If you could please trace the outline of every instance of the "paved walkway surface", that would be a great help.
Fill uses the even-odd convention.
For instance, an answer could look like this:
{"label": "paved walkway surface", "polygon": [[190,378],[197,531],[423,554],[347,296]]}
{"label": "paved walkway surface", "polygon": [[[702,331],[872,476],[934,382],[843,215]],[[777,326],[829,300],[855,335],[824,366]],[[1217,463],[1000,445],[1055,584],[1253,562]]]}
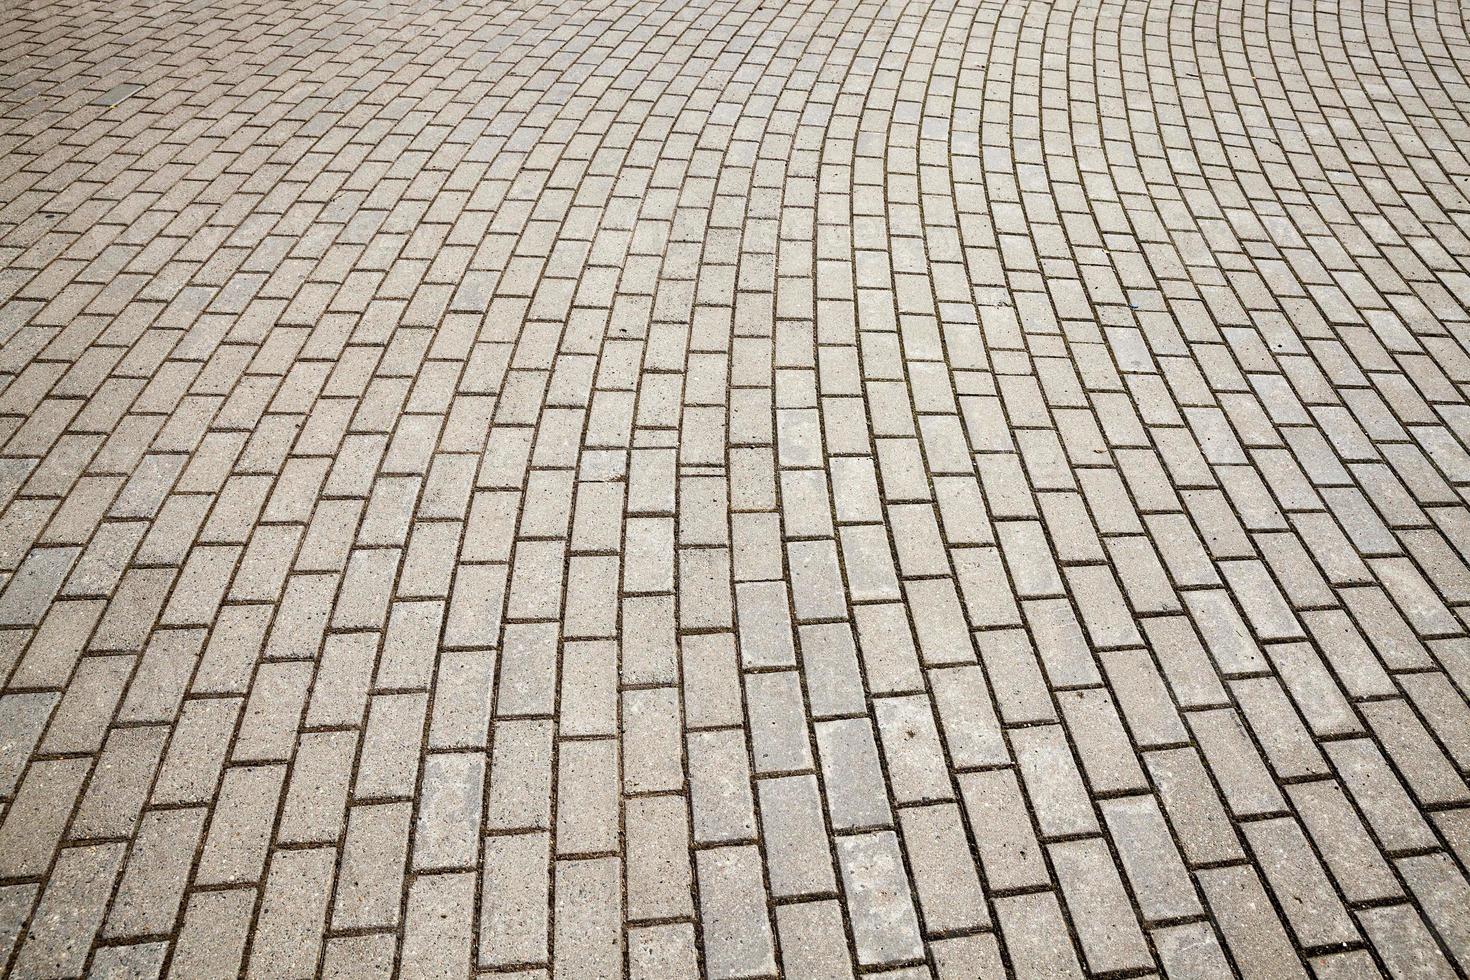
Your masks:
{"label": "paved walkway surface", "polygon": [[439,0],[9,0],[0,18],[0,969],[17,977],[812,977],[1452,976],[1470,971],[1470,155],[1470,36],[1456,0],[1037,0]]}

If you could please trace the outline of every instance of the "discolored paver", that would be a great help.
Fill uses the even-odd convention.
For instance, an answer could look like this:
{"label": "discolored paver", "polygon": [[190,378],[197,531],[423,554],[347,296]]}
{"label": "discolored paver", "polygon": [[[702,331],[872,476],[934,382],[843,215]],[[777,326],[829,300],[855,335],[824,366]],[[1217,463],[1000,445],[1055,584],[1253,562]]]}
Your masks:
{"label": "discolored paver", "polygon": [[0,973],[23,977],[831,977],[1464,975],[1470,949],[1470,22],[1454,0],[892,0],[199,0],[189,3],[17,0],[0,5]]}

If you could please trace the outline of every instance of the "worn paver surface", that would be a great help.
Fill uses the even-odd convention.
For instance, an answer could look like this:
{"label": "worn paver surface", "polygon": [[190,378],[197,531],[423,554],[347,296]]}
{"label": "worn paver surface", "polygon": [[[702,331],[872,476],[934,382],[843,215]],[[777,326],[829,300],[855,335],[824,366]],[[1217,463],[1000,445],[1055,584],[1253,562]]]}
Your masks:
{"label": "worn paver surface", "polygon": [[1470,969],[1470,36],[1457,0],[149,0],[3,0],[0,15],[0,971],[18,977],[902,977],[1453,977]]}

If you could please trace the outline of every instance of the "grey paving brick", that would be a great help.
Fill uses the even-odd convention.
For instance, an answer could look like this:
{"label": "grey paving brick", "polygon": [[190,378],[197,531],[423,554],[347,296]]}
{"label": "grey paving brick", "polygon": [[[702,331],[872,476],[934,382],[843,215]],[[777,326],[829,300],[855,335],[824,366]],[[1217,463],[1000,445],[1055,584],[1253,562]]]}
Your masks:
{"label": "grey paving brick", "polygon": [[1414,805],[1398,775],[1389,767],[1381,749],[1365,738],[1331,743],[1326,747],[1344,787],[1382,846],[1390,851],[1434,847],[1436,840],[1426,820]]}
{"label": "grey paving brick", "polygon": [[930,671],[929,679],[944,741],[954,765],[959,768],[1004,764],[1010,760],[1009,750],[1004,742],[982,669],[976,666],[961,666]]}
{"label": "grey paving brick", "polygon": [[1197,753],[1190,747],[1150,753],[1146,756],[1147,766],[1157,788],[1165,813],[1178,836],[1187,864],[1197,864],[1231,860],[1243,856],[1243,850],[1236,833],[1227,816],[1224,805]]}
{"label": "grey paving brick", "polygon": [[925,932],[931,934],[973,930],[991,924],[985,898],[957,806],[951,804],[907,808],[900,811],[899,819],[904,850],[909,860]]}
{"label": "grey paving brick", "polygon": [[739,645],[741,664],[746,668],[790,666],[795,664],[789,602],[786,588],[782,582],[747,582],[737,585],[736,595],[740,626]]}
{"label": "grey paving brick", "polygon": [[91,768],[87,759],[41,760],[31,767],[7,809],[4,821],[0,823],[0,866],[7,876],[20,877],[44,874],[56,851]]}
{"label": "grey paving brick", "polygon": [[891,812],[872,728],[864,718],[819,723],[815,728],[823,773],[825,777],[829,818],[835,830],[879,825],[886,826],[891,822]]}
{"label": "grey paving brick", "polygon": [[692,733],[687,744],[694,836],[696,843],[726,843],[744,841],[753,837],[756,825],[750,761],[743,734],[737,730]]}
{"label": "grey paving brick", "polygon": [[705,970],[712,977],[743,977],[775,973],[775,950],[771,923],[762,897],[764,893],[760,854],[754,846],[705,849],[697,852],[697,864]]}
{"label": "grey paving brick", "polygon": [[974,842],[988,886],[996,891],[1043,885],[1049,881],[1049,874],[1014,770],[992,770],[961,776],[960,783]]}
{"label": "grey paving brick", "polygon": [[1436,942],[1421,916],[1410,905],[1397,905],[1387,907],[1366,909],[1359,913],[1359,919],[1365,932],[1392,975],[1418,975],[1428,977],[1449,977],[1457,975],[1454,967]]}
{"label": "grey paving brick", "polygon": [[266,762],[283,761],[289,758],[296,741],[312,678],[311,665],[301,662],[263,664],[257,672],[250,696],[246,702],[232,754],[232,762]]}
{"label": "grey paving brick", "polygon": [[1389,899],[1402,893],[1396,878],[1338,782],[1325,780],[1293,785],[1287,790],[1307,834],[1312,840],[1335,881],[1349,902],[1364,902]]}
{"label": "grey paving brick", "polygon": [[691,856],[687,848],[672,846],[673,842],[690,841],[688,808],[684,798],[676,796],[651,796],[628,799],[625,814],[625,845],[627,856],[627,916],[632,921],[689,916],[693,911]]}
{"label": "grey paving brick", "polygon": [[246,883],[258,881],[265,867],[273,824],[285,774],[283,765],[254,767],[233,767],[226,771],[200,857],[195,879],[198,884]]}
{"label": "grey paving brick", "polygon": [[73,840],[131,837],[158,767],[167,733],[160,727],[113,729],[98,759],[90,780],[70,824],[68,835]]}
{"label": "grey paving brick", "polygon": [[[513,720],[496,722],[486,798],[486,830],[550,829],[551,819],[553,733],[549,722],[532,720]],[[404,792],[411,791],[411,785],[405,785]]]}
{"label": "grey paving brick", "polygon": [[160,977],[170,945],[164,941],[120,946],[103,947],[96,950],[88,976],[117,978]]}
{"label": "grey paving brick", "polygon": [[1228,708],[1213,711],[1192,713],[1188,720],[1211,771],[1220,782],[1223,799],[1234,815],[1241,817],[1258,815],[1280,811],[1284,806],[1284,800],[1275,782],[1266,768],[1260,754],[1250,740],[1237,714]]}
{"label": "grey paving brick", "polygon": [[557,803],[556,845],[558,855],[588,854],[615,850],[618,842],[619,826],[617,743],[612,739],[563,741],[558,748],[558,776],[555,790]]}
{"label": "grey paving brick", "polygon": [[686,922],[629,929],[628,934],[628,976],[637,980],[655,980],[662,977],[671,980],[694,980],[699,974],[692,926]]}
{"label": "grey paving brick", "polygon": [[645,4],[607,0],[421,5],[385,21],[344,2],[200,0],[183,8],[37,0],[1,10],[0,170],[0,927],[0,971],[19,976],[677,976],[954,978],[1091,975],[1451,975],[1465,971],[1464,869],[1470,841],[1470,352],[1463,142],[1470,51],[1452,0],[1381,6],[972,2]]}
{"label": "grey paving brick", "polygon": [[1031,642],[1023,631],[1016,628],[979,633],[981,658],[996,701],[1001,721],[1007,725],[1056,721],[1055,708],[1038,658]]}
{"label": "grey paving brick", "polygon": [[311,732],[302,736],[293,765],[276,833],[277,840],[286,843],[336,843],[342,835],[358,742],[357,733],[348,731]]}
{"label": "grey paving brick", "polygon": [[558,972],[570,977],[594,978],[612,975],[622,970],[623,950],[620,861],[616,858],[597,858],[584,860],[558,860],[556,868],[555,948],[568,966],[559,968]]}
{"label": "grey paving brick", "polygon": [[1300,944],[1309,947],[1328,946],[1351,943],[1358,935],[1345,909],[1332,890],[1330,881],[1311,849],[1299,825],[1293,820],[1283,818],[1251,822],[1245,828],[1245,837]]}
{"label": "grey paving brick", "polygon": [[1214,931],[1208,923],[1200,922],[1161,927],[1152,931],[1151,936],[1160,964],[1169,975],[1184,975],[1205,978],[1226,978],[1234,975]]}
{"label": "grey paving brick", "polygon": [[682,752],[678,735],[680,716],[676,695],[670,688],[629,690],[623,695],[622,723],[623,727],[622,752],[624,763],[623,779],[625,792],[647,792],[676,790],[683,787],[685,776],[681,763]]}
{"label": "grey paving brick", "polygon": [[1106,825],[1131,888],[1140,913],[1146,923],[1185,918],[1203,911],[1196,892],[1156,800],[1149,796],[1130,796],[1102,801],[1100,805]]}
{"label": "grey paving brick", "polygon": [[912,896],[896,836],[890,830],[837,838],[837,851],[854,938],[857,960],[860,965],[869,966],[915,959],[922,956],[923,949]]}
{"label": "grey paving brick", "polygon": [[851,626],[845,623],[805,625],[800,630],[803,668],[809,704],[814,718],[822,718],[854,713],[863,710],[865,694],[858,663],[856,646]]}
{"label": "grey paving brick", "polygon": [[1098,838],[1068,841],[1048,845],[1047,850],[1068,911],[1076,925],[1085,963],[1094,972],[1151,968],[1153,960],[1106,844]]}
{"label": "grey paving brick", "polygon": [[254,935],[251,942],[247,970],[247,976],[299,975],[315,971],[327,920],[329,895],[335,868],[336,852],[328,847],[303,850],[282,850],[274,855],[264,887]]}
{"label": "grey paving brick", "polygon": [[548,952],[548,894],[550,889],[549,840],[545,833],[485,838],[481,892],[478,957],[480,967],[544,963]]}
{"label": "grey paving brick", "polygon": [[379,978],[391,976],[393,963],[393,937],[385,934],[371,934],[359,936],[338,936],[327,939],[323,948],[321,972],[324,976],[338,978],[353,976]]}
{"label": "grey paving brick", "polygon": [[842,919],[841,909],[835,901],[814,901],[777,906],[776,914],[777,928],[781,944],[783,973],[787,976],[804,980],[831,980],[852,975],[853,969]]}
{"label": "grey paving brick", "polygon": [[1145,790],[1147,786],[1139,763],[1112,700],[1104,690],[1091,689],[1064,692],[1058,698],[1067,730],[1081,760],[1083,771],[1093,792],[1097,794],[1110,794]]}
{"label": "grey paving brick", "polygon": [[1423,912],[1424,917],[1440,936],[1446,949],[1461,972],[1470,969],[1470,919],[1466,913],[1467,900],[1470,896],[1470,887],[1462,870],[1445,854],[1429,854],[1398,860],[1397,866]]}
{"label": "grey paving brick", "polygon": [[238,976],[246,951],[256,894],[253,888],[194,892],[184,912],[183,923],[176,941],[169,976],[221,978]]}
{"label": "grey paving brick", "polygon": [[1015,730],[1012,734],[1012,742],[1023,783],[1032,806],[1043,838],[1093,832],[1099,829],[1088,795],[1064,734],[1058,725]]}
{"label": "grey paving brick", "polygon": [[772,893],[781,898],[830,892],[835,886],[831,854],[821,807],[821,797],[815,776],[795,775],[757,780],[764,855]]}
{"label": "grey paving brick", "polygon": [[399,925],[401,895],[412,808],[406,803],[356,805],[350,808],[338,866],[335,899],[330,919],[333,930],[390,927]]}
{"label": "grey paving brick", "polygon": [[995,907],[1000,933],[1010,953],[1014,975],[1018,977],[1079,977],[1083,975],[1077,956],[1070,942],[1058,942],[1056,938],[1066,934],[1065,921],[1054,893],[1049,891],[1024,894],[996,900]]}
{"label": "grey paving brick", "polygon": [[748,673],[745,678],[746,698],[753,751],[753,767],[757,774],[810,770],[814,764],[799,676],[795,671]]}
{"label": "grey paving brick", "polygon": [[21,936],[22,929],[33,908],[36,896],[39,892],[39,886],[22,884],[7,886],[0,890],[0,954],[4,955],[7,962]]}

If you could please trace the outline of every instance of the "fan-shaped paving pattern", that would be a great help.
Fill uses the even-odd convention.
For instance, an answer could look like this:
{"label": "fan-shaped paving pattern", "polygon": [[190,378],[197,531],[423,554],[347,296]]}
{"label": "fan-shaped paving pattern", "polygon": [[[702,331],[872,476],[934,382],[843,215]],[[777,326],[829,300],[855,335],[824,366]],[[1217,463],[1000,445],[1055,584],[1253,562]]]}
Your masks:
{"label": "fan-shaped paving pattern", "polygon": [[565,0],[414,0],[14,0],[0,9],[0,964],[15,976],[793,977],[1172,976],[1450,976],[1470,970],[1470,509],[1470,48],[1464,7],[1450,0],[910,0]]}

